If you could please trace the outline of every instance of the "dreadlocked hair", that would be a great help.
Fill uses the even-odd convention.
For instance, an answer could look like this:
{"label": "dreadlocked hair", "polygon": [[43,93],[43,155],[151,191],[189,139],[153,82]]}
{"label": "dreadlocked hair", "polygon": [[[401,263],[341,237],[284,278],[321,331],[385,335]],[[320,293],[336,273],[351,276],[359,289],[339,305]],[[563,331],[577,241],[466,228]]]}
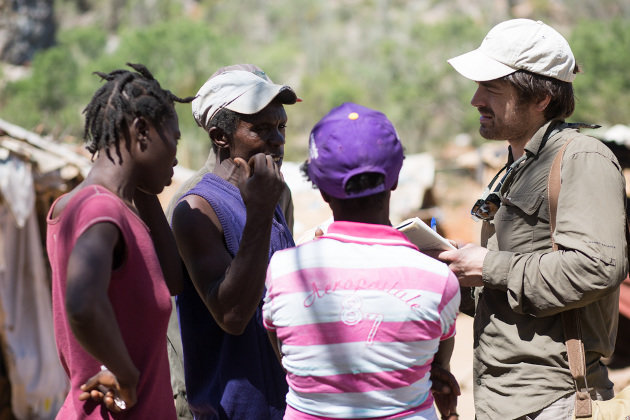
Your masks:
{"label": "dreadlocked hair", "polygon": [[86,115],[84,135],[87,150],[94,156],[99,149],[106,148],[107,157],[113,161],[108,146],[115,144],[117,157],[122,163],[122,157],[120,149],[120,138],[122,133],[128,148],[130,141],[128,127],[129,122],[138,117],[146,117],[152,124],[161,123],[166,117],[174,115],[174,102],[185,103],[191,102],[195,97],[179,98],[168,90],[162,89],[159,83],[144,65],[127,63],[135,72],[119,69],[109,73],[93,72],[107,82],[95,92],[90,102],[82,112]]}

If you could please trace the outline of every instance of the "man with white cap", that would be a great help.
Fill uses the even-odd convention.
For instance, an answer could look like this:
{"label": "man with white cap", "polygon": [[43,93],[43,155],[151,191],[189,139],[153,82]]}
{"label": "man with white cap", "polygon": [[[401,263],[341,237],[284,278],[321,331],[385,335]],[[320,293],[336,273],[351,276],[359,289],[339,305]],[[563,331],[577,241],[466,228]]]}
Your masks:
{"label": "man with white cap", "polygon": [[296,103],[298,97],[290,87],[273,83],[261,72],[257,74],[249,69],[231,69],[214,75],[201,87],[192,105],[194,118],[209,134],[216,157],[215,168],[182,196],[173,212],[172,227],[188,275],[182,292],[177,299],[183,349],[186,388],[189,406],[196,419],[282,419],[284,412],[287,387],[283,372],[267,339],[261,320],[261,309],[265,275],[268,259],[275,251],[295,245],[278,202],[285,185],[280,170],[283,157],[287,117],[283,105]]}
{"label": "man with white cap", "polygon": [[[498,24],[487,35],[478,49],[448,60],[458,72],[479,85],[470,103],[480,112],[480,134],[488,140],[508,140],[509,156],[501,180],[491,183],[471,211],[474,218],[483,220],[481,246],[468,244],[457,250],[440,252],[439,258],[448,263],[468,292],[462,292],[463,312],[474,313],[474,394],[477,419],[572,419],[576,390],[569,370],[562,318],[576,315],[581,325],[587,371],[587,386],[592,399],[610,399],[613,393],[602,358],[612,354],[616,336],[618,288],[627,271],[625,228],[625,183],[617,159],[601,142],[577,131],[582,124],[565,123],[575,108],[572,83],[578,70],[573,54],[567,42],[558,32],[541,22],[525,19],[515,19]],[[547,190],[551,164],[557,153],[568,140],[561,164],[561,186],[557,207],[556,230],[551,232]],[[552,237],[560,250],[552,253]]]}
{"label": "man with white cap", "polygon": [[[184,375],[183,356],[176,302],[173,297],[173,307],[167,333],[168,344],[167,344],[170,368],[171,382],[177,413],[179,420],[192,420],[193,416],[188,407]],[[179,202],[180,198],[198,183],[204,175],[214,170],[216,162],[216,155],[213,147],[209,154],[204,165],[178,187],[177,191],[173,194],[165,212],[168,221],[171,222],[174,208]],[[291,233],[293,232],[294,216],[294,209],[290,190],[286,183],[280,198],[279,204]],[[266,73],[259,67],[253,64],[235,64],[219,68],[211,77],[215,76],[230,70],[239,70],[248,71],[257,75],[269,82],[273,83]]]}

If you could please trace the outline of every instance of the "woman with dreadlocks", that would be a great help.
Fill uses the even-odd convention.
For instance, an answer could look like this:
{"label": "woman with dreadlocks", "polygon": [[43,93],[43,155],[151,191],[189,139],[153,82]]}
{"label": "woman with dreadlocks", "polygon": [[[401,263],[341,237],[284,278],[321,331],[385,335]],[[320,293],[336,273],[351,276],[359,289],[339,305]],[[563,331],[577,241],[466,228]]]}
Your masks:
{"label": "woman with dreadlocks", "polygon": [[174,102],[190,102],[192,98],[181,99],[164,89],[143,65],[127,64],[136,71],[117,70],[108,74],[96,73],[105,81],[85,109],[86,119],[84,136],[94,164],[85,180],[74,189],[54,202],[47,217],[47,250],[53,273],[53,311],[56,341],[61,362],[70,379],[71,388],[57,419],[99,419],[103,418],[172,419],[176,418],[171,390],[166,345],[166,332],[171,306],[170,295],[178,294],[182,281],[181,266],[175,243],[156,195],[171,181],[178,140],[180,136]]}

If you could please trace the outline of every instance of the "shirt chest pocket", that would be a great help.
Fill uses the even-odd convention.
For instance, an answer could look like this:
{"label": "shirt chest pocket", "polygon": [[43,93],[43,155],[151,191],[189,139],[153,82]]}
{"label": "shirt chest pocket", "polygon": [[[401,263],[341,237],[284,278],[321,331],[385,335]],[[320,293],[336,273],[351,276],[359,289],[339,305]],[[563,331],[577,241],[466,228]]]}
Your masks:
{"label": "shirt chest pocket", "polygon": [[540,248],[541,243],[546,244],[550,243],[549,216],[548,202],[546,191],[541,192],[516,192],[506,195],[495,218],[495,223],[500,249],[508,249],[518,252],[531,252]]}

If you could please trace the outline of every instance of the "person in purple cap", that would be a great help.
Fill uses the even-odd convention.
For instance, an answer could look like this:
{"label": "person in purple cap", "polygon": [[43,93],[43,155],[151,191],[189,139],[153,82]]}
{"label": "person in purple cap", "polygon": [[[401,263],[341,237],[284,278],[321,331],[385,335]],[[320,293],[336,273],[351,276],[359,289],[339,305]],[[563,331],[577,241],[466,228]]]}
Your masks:
{"label": "person in purple cap", "polygon": [[284,415],[287,386],[282,369],[267,338],[261,319],[261,312],[265,274],[269,257],[277,250],[293,246],[293,238],[278,202],[285,187],[280,169],[283,158],[287,117],[284,106],[297,102],[296,93],[288,86],[272,83],[264,74],[240,69],[231,69],[212,76],[200,89],[192,103],[193,115],[198,124],[206,130],[212,142],[216,158],[213,170],[202,177],[199,182],[181,197],[173,212],[172,226],[177,245],[186,268],[183,292],[176,298],[183,347],[185,383],[189,407],[196,419],[264,420],[280,420]]}
{"label": "person in purple cap", "polygon": [[[389,218],[390,192],[396,188],[403,161],[403,147],[391,122],[380,112],[352,103],[346,103],[333,109],[312,129],[309,144],[309,157],[303,168],[333,212],[334,220],[324,235],[297,247],[276,252],[271,259],[267,273],[263,317],[270,338],[286,371],[288,386],[286,419],[320,419],[325,418],[436,419],[430,379],[432,363],[448,369],[454,338],[460,295],[457,279],[446,265],[421,253],[403,234],[392,227]],[[456,391],[437,401],[444,416],[455,415]]]}

